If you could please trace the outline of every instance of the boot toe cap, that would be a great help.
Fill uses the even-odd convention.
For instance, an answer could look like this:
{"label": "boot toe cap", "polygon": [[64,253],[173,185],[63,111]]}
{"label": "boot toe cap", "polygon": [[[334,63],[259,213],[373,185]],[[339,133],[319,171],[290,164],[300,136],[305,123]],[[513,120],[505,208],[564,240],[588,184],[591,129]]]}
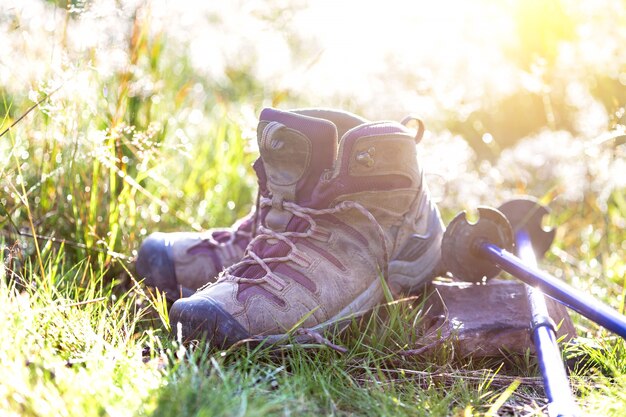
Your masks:
{"label": "boot toe cap", "polygon": [[203,340],[216,347],[226,348],[241,340],[248,338],[250,335],[234,317],[226,311],[212,298],[203,296],[193,296],[188,298],[178,300],[173,304],[169,314],[172,332],[184,343],[194,340]]}
{"label": "boot toe cap", "polygon": [[165,233],[154,233],[145,239],[140,248],[137,257],[135,265],[135,270],[139,277],[144,278],[147,285],[153,286],[161,290],[165,291],[167,295],[176,298],[178,284],[171,252],[171,245]]}

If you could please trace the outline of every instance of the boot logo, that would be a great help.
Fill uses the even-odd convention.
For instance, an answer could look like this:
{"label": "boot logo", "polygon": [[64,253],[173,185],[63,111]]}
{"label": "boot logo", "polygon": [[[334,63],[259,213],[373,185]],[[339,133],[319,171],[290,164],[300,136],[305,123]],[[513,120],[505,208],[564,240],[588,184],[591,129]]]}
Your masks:
{"label": "boot logo", "polygon": [[373,157],[374,157],[376,151],[375,147],[370,147],[368,150],[359,152],[356,155],[356,161],[361,164],[367,167],[371,167],[373,166],[375,162]]}

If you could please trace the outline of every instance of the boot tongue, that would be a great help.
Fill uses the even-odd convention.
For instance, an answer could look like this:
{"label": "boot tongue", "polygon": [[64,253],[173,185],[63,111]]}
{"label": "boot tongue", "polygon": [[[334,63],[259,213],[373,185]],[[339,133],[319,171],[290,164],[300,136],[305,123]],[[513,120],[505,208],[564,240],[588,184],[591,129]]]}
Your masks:
{"label": "boot tongue", "polygon": [[337,127],[330,121],[304,115],[268,108],[261,112],[257,135],[260,154],[267,180],[266,187],[272,199],[272,205],[265,219],[266,226],[276,231],[284,231],[292,217],[291,213],[282,209],[282,201],[291,201],[298,202],[308,200],[323,171],[332,167],[337,150]]}

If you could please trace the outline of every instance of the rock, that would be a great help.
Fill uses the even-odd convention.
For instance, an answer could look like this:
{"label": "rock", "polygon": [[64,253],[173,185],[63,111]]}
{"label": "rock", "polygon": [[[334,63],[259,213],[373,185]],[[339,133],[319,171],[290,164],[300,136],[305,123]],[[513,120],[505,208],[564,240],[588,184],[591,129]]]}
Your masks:
{"label": "rock", "polygon": [[[523,283],[503,280],[489,280],[487,284],[477,284],[465,282],[433,282],[432,293],[428,298],[424,322],[426,329],[426,338],[437,337],[449,337],[455,341],[455,353],[460,356],[485,357],[501,356],[503,352],[523,354],[529,349],[534,352],[530,329],[531,314]],[[565,307],[551,298],[545,296],[550,316],[558,327],[557,336],[567,342],[576,336],[575,328]]]}

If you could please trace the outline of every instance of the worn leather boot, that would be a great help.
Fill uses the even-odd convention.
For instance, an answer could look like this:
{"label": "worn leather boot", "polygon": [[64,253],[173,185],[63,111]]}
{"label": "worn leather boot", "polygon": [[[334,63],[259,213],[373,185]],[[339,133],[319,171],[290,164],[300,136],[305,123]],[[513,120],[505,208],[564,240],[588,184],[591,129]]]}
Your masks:
{"label": "worn leather boot", "polygon": [[165,233],[159,232],[153,233],[145,239],[140,248],[137,257],[135,266],[138,277],[145,278],[146,284],[165,292],[167,298],[171,300],[190,296],[199,288],[215,280],[219,273],[226,268],[241,260],[245,249],[252,237],[255,219],[254,210],[245,217],[241,219],[229,228],[219,229],[213,229],[203,232],[179,232]]}
{"label": "worn leather boot", "polygon": [[364,122],[346,131],[337,148],[338,126],[323,113],[307,114],[266,109],[261,114],[258,129],[259,159],[255,165],[261,194],[259,217],[261,221],[257,236],[251,241],[241,261],[226,269],[217,280],[188,298],[176,301],[170,310],[170,321],[174,330],[186,340],[204,338],[216,346],[228,346],[240,340],[256,336],[278,340],[297,326],[314,329],[322,329],[346,317],[366,311],[383,301],[383,286],[386,281],[395,293],[414,291],[438,273],[443,226],[438,211],[430,199],[417,160],[414,133],[396,122]]}
{"label": "worn leather boot", "polygon": [[[170,233],[156,232],[146,238],[139,249],[135,265],[138,276],[145,279],[144,283],[165,292],[168,299],[173,300],[189,296],[202,286],[215,281],[222,270],[241,260],[246,247],[251,240],[260,220],[254,214],[254,208],[249,214],[228,228],[217,228],[202,232],[176,232]],[[332,120],[341,134],[358,125],[366,122],[366,120],[348,112],[324,109],[297,109],[294,113]]]}

